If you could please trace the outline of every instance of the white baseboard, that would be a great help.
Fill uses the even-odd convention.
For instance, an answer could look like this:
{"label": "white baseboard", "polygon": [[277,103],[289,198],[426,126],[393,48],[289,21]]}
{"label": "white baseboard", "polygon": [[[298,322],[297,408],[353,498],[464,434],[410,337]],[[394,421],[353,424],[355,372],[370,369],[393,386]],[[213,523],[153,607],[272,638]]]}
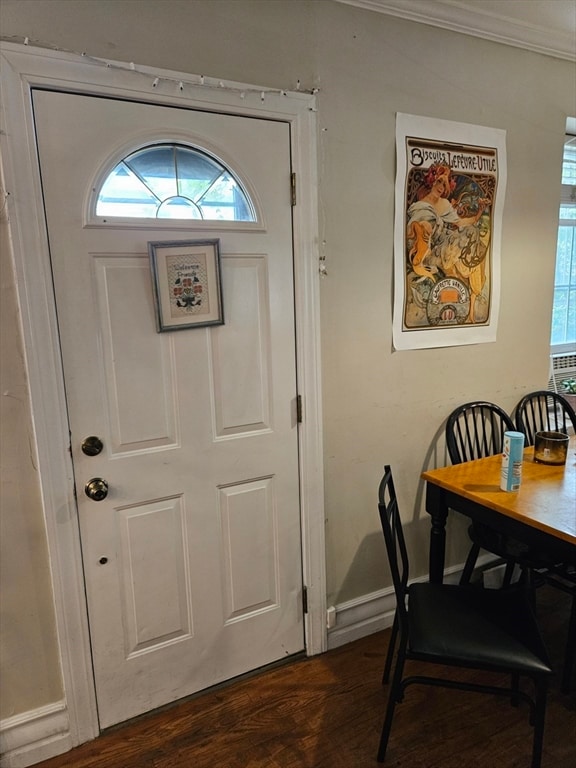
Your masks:
{"label": "white baseboard", "polygon": [[336,617],[335,627],[328,629],[328,651],[365,636],[382,630],[392,625],[393,621],[396,601],[392,588],[387,588],[334,606]]}
{"label": "white baseboard", "polygon": [[70,733],[68,712],[64,701],[60,701],[0,721],[0,768],[24,768],[68,751],[72,748]]}

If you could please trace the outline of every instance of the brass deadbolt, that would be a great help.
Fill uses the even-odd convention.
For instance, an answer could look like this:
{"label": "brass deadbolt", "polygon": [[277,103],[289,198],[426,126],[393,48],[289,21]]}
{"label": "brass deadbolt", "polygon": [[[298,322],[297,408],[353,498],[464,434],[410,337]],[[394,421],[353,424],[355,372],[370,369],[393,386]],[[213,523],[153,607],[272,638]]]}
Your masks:
{"label": "brass deadbolt", "polygon": [[90,436],[85,438],[83,442],[81,447],[84,454],[88,456],[95,456],[101,453],[103,446],[103,442],[99,437],[95,436]]}

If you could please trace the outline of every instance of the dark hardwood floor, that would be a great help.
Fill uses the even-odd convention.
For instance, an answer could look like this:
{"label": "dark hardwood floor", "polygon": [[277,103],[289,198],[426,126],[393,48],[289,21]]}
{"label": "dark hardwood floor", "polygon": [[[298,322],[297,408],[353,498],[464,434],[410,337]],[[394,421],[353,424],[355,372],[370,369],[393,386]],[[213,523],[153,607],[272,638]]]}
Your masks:
{"label": "dark hardwood floor", "polygon": [[[317,657],[295,661],[193,697],[111,729],[95,740],[61,756],[40,763],[37,768],[363,768],[377,765],[375,757],[388,690],[380,684],[389,631],[372,635]],[[532,733],[525,704],[513,709],[505,698],[417,686],[411,686],[397,710],[385,766],[395,768],[528,768],[530,760]],[[569,695],[561,695],[556,677],[550,689],[542,768],[576,768],[576,689]],[[568,596],[549,587],[538,588],[538,611],[551,654],[557,665],[561,662],[569,604]]]}

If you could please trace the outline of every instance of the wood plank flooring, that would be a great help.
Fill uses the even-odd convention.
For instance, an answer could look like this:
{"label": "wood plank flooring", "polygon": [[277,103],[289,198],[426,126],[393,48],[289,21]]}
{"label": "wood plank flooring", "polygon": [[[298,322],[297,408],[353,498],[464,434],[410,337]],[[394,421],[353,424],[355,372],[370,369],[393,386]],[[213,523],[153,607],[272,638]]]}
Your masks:
{"label": "wood plank flooring", "polygon": [[[95,740],[58,757],[39,763],[37,768],[364,768],[377,765],[375,757],[388,690],[380,682],[390,630],[374,634],[314,658],[298,660],[204,693],[109,730]],[[532,733],[525,704],[516,710],[503,698],[412,685],[396,712],[386,762],[388,768],[528,768],[530,760]],[[576,768],[576,689],[569,695],[560,694],[558,679],[554,679],[549,696],[542,768]],[[538,589],[538,608],[549,649],[556,663],[561,662],[569,607],[569,597],[547,586]]]}

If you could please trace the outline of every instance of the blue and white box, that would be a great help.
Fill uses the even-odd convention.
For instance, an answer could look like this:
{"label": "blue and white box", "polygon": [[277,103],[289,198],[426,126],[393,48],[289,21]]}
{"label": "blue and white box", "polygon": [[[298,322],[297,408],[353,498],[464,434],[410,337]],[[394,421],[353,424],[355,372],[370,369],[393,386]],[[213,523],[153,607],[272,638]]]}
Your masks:
{"label": "blue and white box", "polygon": [[522,467],[524,444],[524,433],[513,431],[506,431],[504,434],[500,486],[501,490],[508,491],[518,491],[520,487],[522,478]]}

